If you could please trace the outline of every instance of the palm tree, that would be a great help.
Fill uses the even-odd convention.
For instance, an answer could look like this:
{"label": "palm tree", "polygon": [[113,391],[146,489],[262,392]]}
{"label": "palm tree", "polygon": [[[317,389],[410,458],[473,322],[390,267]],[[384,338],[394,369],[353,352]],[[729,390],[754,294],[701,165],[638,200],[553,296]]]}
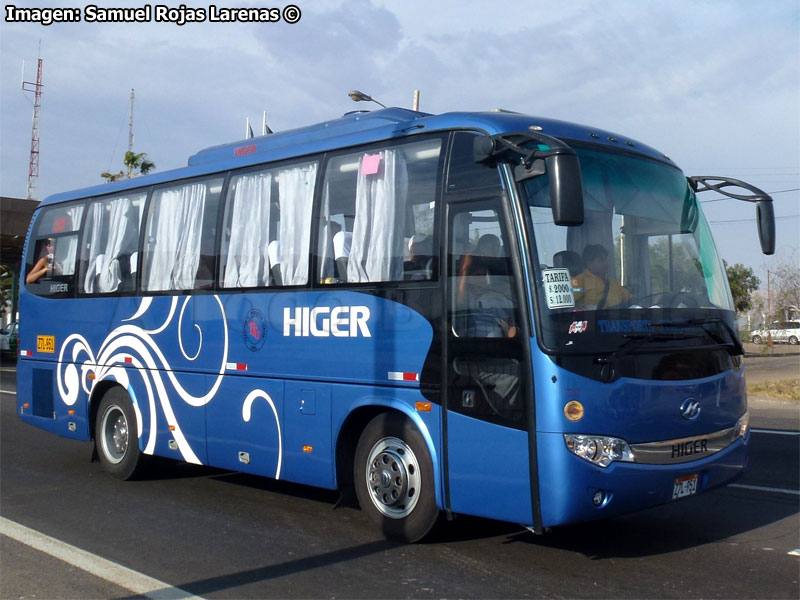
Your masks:
{"label": "palm tree", "polygon": [[153,162],[147,160],[147,153],[139,153],[137,154],[131,151],[126,151],[125,156],[123,161],[127,168],[127,177],[130,178],[134,175],[134,170],[138,170],[138,174],[146,174],[156,166]]}
{"label": "palm tree", "polygon": [[146,174],[157,166],[147,159],[147,153],[135,153],[131,151],[126,151],[123,161],[127,171],[120,171],[116,173],[104,172],[100,175],[108,182],[113,182],[121,179],[134,177],[134,176]]}

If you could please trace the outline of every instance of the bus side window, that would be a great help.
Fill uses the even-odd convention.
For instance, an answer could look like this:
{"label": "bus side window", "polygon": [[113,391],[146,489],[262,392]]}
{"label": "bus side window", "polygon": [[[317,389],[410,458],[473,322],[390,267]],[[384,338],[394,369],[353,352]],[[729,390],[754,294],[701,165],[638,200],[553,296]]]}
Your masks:
{"label": "bus side window", "polygon": [[146,193],[140,192],[102,199],[89,204],[84,231],[79,280],[79,292],[87,294],[105,294],[117,292],[129,292],[135,290],[135,282],[136,268],[131,266],[138,248],[139,234]]}
{"label": "bus side window", "polygon": [[65,297],[74,295],[75,287],[76,263],[78,247],[78,233],[84,209],[84,204],[74,204],[43,208],[37,219],[34,231],[28,243],[28,250],[26,259],[25,278],[26,287],[32,293],[43,296]]}
{"label": "bus side window", "polygon": [[164,187],[155,190],[148,211],[147,219],[142,280],[142,290],[147,291],[185,290],[213,286],[213,258],[210,266],[208,257],[214,257],[214,244],[217,212],[223,179],[219,177],[214,179],[196,180],[176,186]]}
{"label": "bus side window", "polygon": [[390,145],[334,157],[328,162],[324,178],[317,250],[319,269],[318,275],[321,283],[358,283],[413,280],[433,280],[436,276],[434,221],[437,187],[442,141],[439,137],[410,143]]}
{"label": "bus side window", "polygon": [[517,318],[518,306],[515,295],[506,234],[498,212],[495,208],[468,210],[454,216],[449,253],[452,261],[450,283],[452,292],[451,321],[454,334],[458,337],[479,337],[514,338],[517,334]]}
{"label": "bus side window", "polygon": [[452,143],[448,169],[447,184],[447,192],[459,192],[469,190],[500,188],[501,184],[497,168],[474,162],[473,144],[477,135],[471,132],[459,131],[454,134]]}
{"label": "bus side window", "polygon": [[226,202],[225,227],[221,255],[221,286],[227,288],[257,287],[306,284],[308,277],[308,258],[310,235],[311,213],[318,165],[315,161],[245,172],[234,176],[231,181]]}

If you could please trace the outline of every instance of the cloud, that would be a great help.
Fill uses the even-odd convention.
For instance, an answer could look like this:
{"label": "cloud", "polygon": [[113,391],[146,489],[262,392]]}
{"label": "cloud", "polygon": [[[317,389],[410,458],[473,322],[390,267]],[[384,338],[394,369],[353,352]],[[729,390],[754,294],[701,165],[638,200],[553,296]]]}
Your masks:
{"label": "cloud", "polygon": [[[181,166],[196,150],[243,137],[245,116],[257,124],[264,109],[274,130],[284,130],[334,118],[347,111],[372,107],[353,104],[345,94],[356,87],[387,104],[410,107],[414,89],[421,90],[421,110],[432,112],[501,108],[579,122],[615,131],[661,149],[692,171],[708,166],[735,169],[794,165],[788,187],[800,187],[797,165],[800,161],[800,40],[796,2],[738,3],[687,1],[526,2],[505,11],[490,3],[410,0],[401,4],[388,1],[295,1],[304,13],[299,23],[195,23],[179,27],[168,23],[35,25],[0,23],[3,68],[0,72],[0,194],[20,196],[26,192],[32,104],[19,90],[19,66],[26,58],[30,80],[39,38],[43,43],[45,93],[42,105],[40,195],[98,183],[100,171],[119,167],[127,141],[128,99],[131,87],[136,89],[135,126],[136,150],[147,152],[161,170]],[[239,0],[235,5],[263,7],[263,2]],[[142,6],[144,2],[118,0],[117,6]],[[188,6],[207,7],[207,2],[186,1]],[[17,6],[41,6],[40,2],[17,2]],[[73,1],[48,5],[77,6]]]}

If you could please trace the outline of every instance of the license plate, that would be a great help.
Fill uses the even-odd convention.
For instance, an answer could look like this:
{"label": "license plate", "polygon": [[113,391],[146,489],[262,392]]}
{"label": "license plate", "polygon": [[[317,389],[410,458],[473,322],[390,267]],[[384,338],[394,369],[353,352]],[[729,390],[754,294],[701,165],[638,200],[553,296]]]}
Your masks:
{"label": "license plate", "polygon": [[692,474],[676,478],[674,483],[672,499],[677,499],[696,494],[698,481],[698,474]]}
{"label": "license plate", "polygon": [[37,351],[43,353],[55,353],[55,336],[37,336]]}

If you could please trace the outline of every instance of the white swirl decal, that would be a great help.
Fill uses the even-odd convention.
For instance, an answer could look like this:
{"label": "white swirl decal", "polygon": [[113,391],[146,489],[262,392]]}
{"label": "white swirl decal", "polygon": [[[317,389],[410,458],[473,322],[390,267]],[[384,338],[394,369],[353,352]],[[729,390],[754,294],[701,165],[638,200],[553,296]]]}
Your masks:
{"label": "white swirl decal", "polygon": [[[219,297],[214,295],[220,313],[219,322],[223,328],[222,354],[214,383],[204,395],[193,395],[182,385],[154,337],[167,329],[173,321],[178,303],[178,297],[172,297],[168,316],[157,329],[146,329],[129,323],[146,315],[154,303],[152,297],[144,298],[135,313],[109,334],[101,345],[96,355],[85,338],[77,333],[67,336],[60,349],[57,385],[61,400],[68,406],[74,406],[83,391],[89,397],[94,386],[105,380],[114,380],[127,390],[134,406],[140,438],[145,430],[145,421],[140,404],[129,379],[131,374],[137,374],[141,379],[147,394],[147,403],[150,426],[144,450],[144,454],[154,454],[158,431],[155,425],[158,404],[183,459],[190,463],[201,463],[186,437],[175,414],[167,388],[167,383],[182,401],[192,407],[203,407],[215,397],[224,378],[229,350],[229,339],[225,311]],[[244,401],[243,419],[249,423],[251,403],[257,398],[263,398],[270,404],[277,423],[279,454],[276,478],[280,475],[282,452],[279,417],[272,399],[263,390],[253,390]],[[184,314],[191,297],[185,299],[178,318],[177,337],[181,354],[188,361],[197,360],[203,348],[203,331],[196,322],[192,326],[198,334],[197,351],[190,357],[185,349],[182,334]]]}
{"label": "white swirl decal", "polygon": [[278,458],[275,479],[280,479],[280,474],[282,462],[282,444],[280,423],[276,407],[269,394],[262,390],[253,390],[245,399],[242,410],[242,414],[244,422],[250,422],[253,402],[257,399],[263,399],[267,401],[271,408],[275,419],[278,438]]}

